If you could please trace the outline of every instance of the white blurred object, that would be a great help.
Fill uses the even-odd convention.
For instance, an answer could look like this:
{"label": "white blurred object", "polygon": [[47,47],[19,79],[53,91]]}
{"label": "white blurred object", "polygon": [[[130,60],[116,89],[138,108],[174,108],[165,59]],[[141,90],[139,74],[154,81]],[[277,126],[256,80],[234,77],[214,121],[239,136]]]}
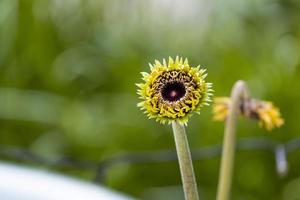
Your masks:
{"label": "white blurred object", "polygon": [[32,169],[28,168],[0,162],[0,196],[1,200],[129,200],[134,198],[127,197],[121,194],[100,186],[70,178],[62,175],[55,174],[45,171]]}
{"label": "white blurred object", "polygon": [[288,171],[288,167],[287,156],[286,151],[284,145],[278,145],[275,150],[276,167],[278,175],[281,177],[285,177],[287,175]]}

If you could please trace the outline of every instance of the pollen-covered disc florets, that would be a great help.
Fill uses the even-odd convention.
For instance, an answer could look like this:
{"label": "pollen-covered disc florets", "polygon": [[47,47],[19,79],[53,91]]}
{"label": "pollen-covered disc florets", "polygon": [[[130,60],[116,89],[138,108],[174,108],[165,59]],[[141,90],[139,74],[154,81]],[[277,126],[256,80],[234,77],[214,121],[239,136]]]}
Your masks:
{"label": "pollen-covered disc florets", "polygon": [[184,62],[182,58],[176,57],[175,61],[170,57],[168,63],[163,59],[163,64],[156,60],[154,65],[150,64],[151,71],[150,73],[142,72],[144,83],[138,84],[136,85],[139,87],[138,92],[142,101],[137,105],[147,114],[149,118],[154,118],[162,123],[171,122],[177,120],[182,123],[186,123],[193,111],[199,113],[200,109],[203,105],[208,105],[212,91],[211,87],[211,83],[208,83],[204,80],[206,76],[204,69],[200,69],[200,66],[196,67],[190,67],[186,58]]}

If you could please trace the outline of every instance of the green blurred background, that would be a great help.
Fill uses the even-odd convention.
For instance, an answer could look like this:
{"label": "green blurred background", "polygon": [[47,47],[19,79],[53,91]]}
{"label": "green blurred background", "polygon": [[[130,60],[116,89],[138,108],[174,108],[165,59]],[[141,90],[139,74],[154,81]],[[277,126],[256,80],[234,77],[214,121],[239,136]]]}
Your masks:
{"label": "green blurred background", "polygon": [[[149,1],[129,0],[0,0],[0,140],[1,160],[50,169],[91,181],[95,179],[96,168],[75,168],[70,160],[97,163],[117,155],[122,155],[129,152],[158,152],[162,150],[174,150],[174,145],[171,128],[147,119],[136,107],[137,99],[135,83],[142,81],[140,71],[149,71],[148,62],[178,55],[188,58],[191,65],[201,65],[208,69],[208,81],[214,84],[215,96],[229,95],[232,86],[237,79],[246,80],[252,93],[257,98],[273,101],[281,110],[286,122],[284,126],[270,133],[258,127],[256,122],[240,119],[238,138],[259,138],[270,139],[282,144],[299,136],[300,102],[300,2],[296,0],[254,0],[250,1],[230,0],[213,1],[205,0],[153,0]],[[288,154],[289,171],[286,177],[277,176],[274,153],[265,151],[255,151],[238,151],[235,166],[233,185],[233,199],[248,200],[288,200],[299,199],[300,181],[300,150]],[[109,165],[100,179],[101,184],[142,199],[183,199],[178,165],[176,161],[140,163],[125,162]],[[201,114],[191,118],[187,130],[191,148],[196,149],[222,143],[223,123],[212,121],[211,107],[206,107]],[[218,156],[195,161],[195,168],[201,196],[207,200],[215,198],[220,160]],[[51,161],[64,158],[72,164],[68,166],[61,166],[42,164],[39,160],[27,162],[23,155],[27,152]],[[18,155],[13,149],[21,150]],[[10,148],[10,153],[2,153]]]}

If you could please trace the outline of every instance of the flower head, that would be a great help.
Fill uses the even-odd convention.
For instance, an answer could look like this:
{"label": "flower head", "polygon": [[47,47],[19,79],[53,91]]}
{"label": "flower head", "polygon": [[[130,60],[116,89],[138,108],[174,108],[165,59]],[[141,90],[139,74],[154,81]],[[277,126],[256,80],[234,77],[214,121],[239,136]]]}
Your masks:
{"label": "flower head", "polygon": [[214,100],[213,111],[214,115],[213,119],[216,121],[224,121],[226,118],[227,117],[229,108],[230,102],[231,101],[229,97],[216,97]]}
{"label": "flower head", "polygon": [[272,102],[268,102],[262,101],[257,104],[256,111],[257,114],[259,119],[259,124],[261,127],[265,127],[269,131],[276,127],[279,127],[283,125],[284,124],[284,120],[281,117],[281,116],[280,112],[278,108],[274,106]]}
{"label": "flower head", "polygon": [[170,57],[168,63],[164,59],[162,64],[156,60],[154,65],[150,64],[151,73],[142,72],[144,83],[138,84],[136,85],[139,87],[138,92],[142,101],[137,105],[146,113],[149,118],[153,118],[162,123],[170,123],[174,120],[177,120],[182,123],[187,123],[188,117],[194,112],[199,113],[200,109],[203,105],[208,105],[212,90],[211,88],[212,84],[208,83],[204,80],[207,75],[204,69],[200,69],[200,66],[194,67],[189,66],[187,59],[183,60],[177,56],[175,61]]}
{"label": "flower head", "polygon": [[[274,106],[272,102],[263,101],[255,99],[248,99],[247,102],[243,102],[241,106],[240,104],[239,114],[243,114],[242,115],[252,119],[258,120],[259,126],[265,128],[269,131],[275,128],[275,127],[279,127],[283,125],[284,121],[282,117],[278,108]],[[231,99],[228,97],[216,97],[214,100],[213,110],[214,116],[214,120],[219,121],[223,121],[226,119],[231,102]]]}

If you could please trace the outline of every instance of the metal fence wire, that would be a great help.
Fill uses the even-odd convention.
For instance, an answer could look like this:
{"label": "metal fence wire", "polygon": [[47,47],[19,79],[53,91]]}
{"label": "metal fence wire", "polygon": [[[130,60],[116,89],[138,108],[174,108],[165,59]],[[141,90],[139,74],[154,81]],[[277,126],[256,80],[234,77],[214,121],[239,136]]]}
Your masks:
{"label": "metal fence wire", "polygon": [[[177,156],[175,151],[171,150],[165,150],[146,152],[129,152],[111,156],[111,157],[98,161],[84,160],[80,160],[66,156],[61,156],[58,158],[54,158],[44,157],[33,152],[27,149],[11,146],[0,145],[0,157],[7,159],[25,163],[37,164],[51,168],[69,168],[81,170],[89,170],[95,172],[95,182],[101,182],[105,179],[106,173],[112,166],[123,163],[134,164],[159,163],[168,162],[177,162]],[[288,165],[287,156],[291,153],[299,149],[300,149],[300,138],[295,138],[285,143],[265,138],[249,138],[245,139],[239,139],[237,142],[236,151],[253,151],[255,150],[268,152],[273,154],[276,165],[276,169],[279,176],[285,176],[288,171]],[[192,149],[192,156],[193,160],[202,160],[214,158],[220,156],[222,151],[222,145],[220,144],[194,149]]]}

